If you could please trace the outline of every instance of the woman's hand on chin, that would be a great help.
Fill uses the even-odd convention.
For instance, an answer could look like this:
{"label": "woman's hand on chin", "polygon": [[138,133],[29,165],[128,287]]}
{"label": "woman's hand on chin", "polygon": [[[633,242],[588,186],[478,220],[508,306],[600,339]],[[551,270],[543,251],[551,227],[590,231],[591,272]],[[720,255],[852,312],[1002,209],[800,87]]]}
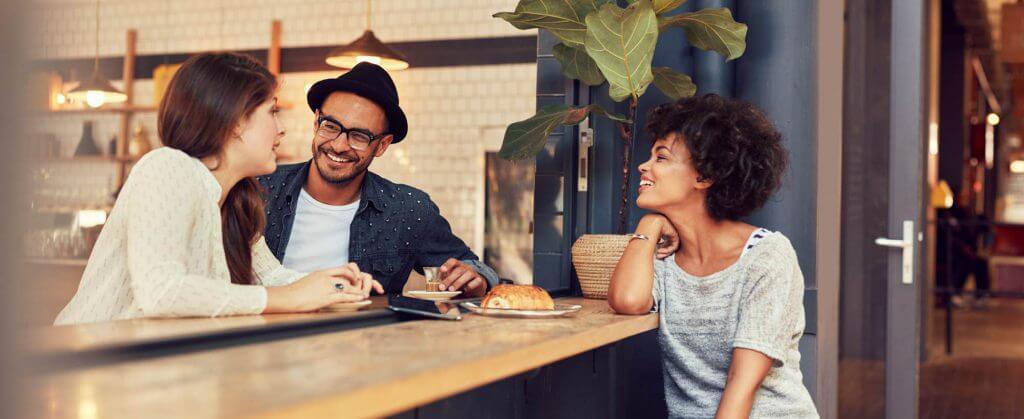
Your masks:
{"label": "woman's hand on chin", "polygon": [[669,220],[663,215],[656,213],[651,213],[644,216],[640,221],[637,228],[637,233],[648,235],[650,240],[657,240],[657,247],[655,255],[658,259],[664,259],[675,253],[678,249],[680,244],[678,233],[674,228]]}
{"label": "woman's hand on chin", "polygon": [[379,293],[383,293],[382,285],[368,274],[360,272],[358,267],[353,263],[339,267],[323,270],[311,273],[295,282],[284,286],[267,288],[267,303],[264,313],[306,312],[317,310],[326,306],[337,303],[362,301],[368,298],[371,290],[375,290]]}

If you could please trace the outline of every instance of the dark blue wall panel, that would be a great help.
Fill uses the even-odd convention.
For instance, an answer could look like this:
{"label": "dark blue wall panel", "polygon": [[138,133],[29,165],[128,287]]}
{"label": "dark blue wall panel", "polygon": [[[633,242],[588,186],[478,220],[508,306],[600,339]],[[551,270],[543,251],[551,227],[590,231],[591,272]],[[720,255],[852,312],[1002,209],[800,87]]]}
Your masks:
{"label": "dark blue wall panel", "polygon": [[[566,293],[573,291],[573,286],[570,251],[574,236],[564,232],[572,232],[575,225],[576,193],[575,171],[577,127],[559,127],[550,136],[545,147],[536,158],[534,209],[534,284],[553,292]],[[564,77],[560,65],[551,53],[551,49],[558,41],[548,32],[540,30],[537,43],[537,108],[552,104],[576,104],[578,100],[577,82]]]}
{"label": "dark blue wall panel", "polygon": [[790,166],[781,191],[760,211],[749,218],[748,222],[782,232],[788,236],[796,249],[804,275],[809,285],[814,285],[816,214],[816,73],[815,26],[817,9],[815,0],[795,0],[772,2],[757,0],[744,0],[737,3],[738,20],[749,25],[746,54],[736,62],[736,96],[751,102],[763,110],[781,132],[790,156]]}
{"label": "dark blue wall panel", "polygon": [[[717,53],[691,48],[693,57],[693,71],[691,76],[698,87],[698,94],[704,94],[713,93],[728,97],[732,97],[734,93],[734,62],[727,62],[725,58]],[[729,8],[734,11],[734,0],[697,0],[692,2],[696,10],[708,8]]]}

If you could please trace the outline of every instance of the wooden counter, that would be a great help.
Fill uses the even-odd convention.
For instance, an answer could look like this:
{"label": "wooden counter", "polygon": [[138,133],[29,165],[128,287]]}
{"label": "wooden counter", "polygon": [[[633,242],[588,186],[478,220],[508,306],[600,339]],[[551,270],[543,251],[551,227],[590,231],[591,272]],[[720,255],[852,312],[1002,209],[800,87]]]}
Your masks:
{"label": "wooden counter", "polygon": [[89,368],[39,377],[33,379],[31,407],[46,417],[185,417],[191,418],[252,416],[297,418],[320,417],[377,417],[395,414],[555,362],[657,328],[658,315],[626,316],[615,315],[604,300],[560,299],[560,303],[582,304],[584,309],[574,317],[542,320],[505,319],[468,315],[461,321],[424,320],[254,344]]}
{"label": "wooden counter", "polygon": [[312,322],[320,322],[366,315],[371,310],[387,308],[387,296],[372,296],[372,304],[356,312],[333,312],[327,311],[298,314],[280,314],[253,316],[239,316],[212,318],[143,319],[114,321],[77,325],[42,327],[29,330],[25,337],[28,346],[36,352],[58,354],[76,354],[177,340],[219,335],[224,333],[256,330],[270,326],[285,326],[306,324]]}

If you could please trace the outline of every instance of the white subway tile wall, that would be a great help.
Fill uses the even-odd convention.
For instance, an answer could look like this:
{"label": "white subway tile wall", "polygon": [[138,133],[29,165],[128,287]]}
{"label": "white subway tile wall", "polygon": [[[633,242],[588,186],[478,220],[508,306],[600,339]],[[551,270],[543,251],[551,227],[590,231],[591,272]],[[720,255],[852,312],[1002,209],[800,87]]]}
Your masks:
{"label": "white subway tile wall", "polygon": [[[535,108],[536,66],[532,63],[482,66],[415,68],[393,73],[410,127],[409,137],[374,162],[370,169],[396,182],[409,184],[429,192],[456,232],[479,255],[483,249],[484,153],[499,150],[505,125],[532,115]],[[366,1],[224,0],[137,1],[107,0],[101,4],[101,56],[116,56],[124,53],[124,32],[130,28],[138,29],[138,54],[192,53],[210,50],[237,50],[267,48],[271,20],[283,20],[282,46],[287,47],[342,44],[358,36],[365,26]],[[375,0],[373,29],[384,41],[401,41],[526,35],[490,15],[515,8],[515,0],[441,0],[421,1]],[[93,55],[94,3],[88,0],[47,0],[34,3],[34,51],[38,59],[82,58]],[[287,133],[280,150],[285,161],[300,161],[310,158],[313,120],[305,101],[306,87],[320,79],[339,76],[340,72],[283,73],[279,97],[296,105],[281,114]],[[33,117],[37,133],[56,135],[64,155],[72,155],[81,135],[83,121],[94,120],[94,136],[103,151],[120,126],[117,114],[49,114]],[[76,174],[115,181],[116,166],[90,163],[86,171],[75,161],[49,164],[46,171],[75,170]],[[136,104],[153,104],[152,79],[135,81]],[[140,121],[157,146],[155,112],[137,114],[133,127]],[[67,186],[81,189],[81,183]]]}
{"label": "white subway tile wall", "polygon": [[[138,53],[145,54],[229,49],[233,50],[268,48],[270,22],[275,19],[283,21],[282,44],[287,47],[335,45],[346,43],[358,37],[366,27],[367,2],[360,0],[315,1],[307,0],[106,0],[100,4],[100,56],[114,56],[124,54],[124,32],[132,27],[139,30]],[[517,0],[373,0],[372,28],[381,39],[388,42],[424,40],[516,36],[534,32],[519,31],[504,21],[491,17],[496,12],[514,10]],[[91,0],[36,0],[30,8],[30,20],[41,36],[32,37],[31,51],[38,58],[91,57],[95,48],[95,3]]]}

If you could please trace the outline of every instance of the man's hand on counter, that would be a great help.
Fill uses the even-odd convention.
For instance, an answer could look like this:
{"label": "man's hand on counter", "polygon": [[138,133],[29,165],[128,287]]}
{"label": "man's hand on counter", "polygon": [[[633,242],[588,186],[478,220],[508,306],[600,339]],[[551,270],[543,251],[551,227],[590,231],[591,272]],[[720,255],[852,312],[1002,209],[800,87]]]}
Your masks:
{"label": "man's hand on counter", "polygon": [[450,258],[440,267],[443,290],[462,290],[465,297],[480,297],[486,292],[487,286],[486,279],[479,274],[473,267],[454,258]]}

